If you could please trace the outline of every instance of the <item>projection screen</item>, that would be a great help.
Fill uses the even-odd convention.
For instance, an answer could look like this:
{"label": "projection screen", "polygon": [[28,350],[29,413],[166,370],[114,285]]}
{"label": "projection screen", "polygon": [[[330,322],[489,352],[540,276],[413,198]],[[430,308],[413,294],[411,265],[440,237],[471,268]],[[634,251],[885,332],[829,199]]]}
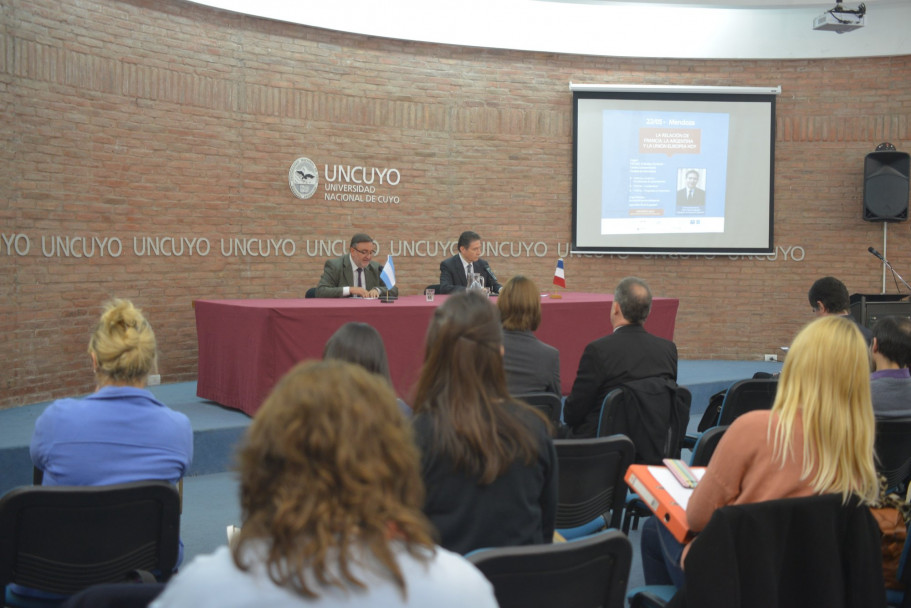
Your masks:
{"label": "projection screen", "polygon": [[773,214],[775,102],[781,88],[580,85],[573,84],[573,252],[643,254],[669,253],[703,255],[728,254],[760,254],[773,252]]}

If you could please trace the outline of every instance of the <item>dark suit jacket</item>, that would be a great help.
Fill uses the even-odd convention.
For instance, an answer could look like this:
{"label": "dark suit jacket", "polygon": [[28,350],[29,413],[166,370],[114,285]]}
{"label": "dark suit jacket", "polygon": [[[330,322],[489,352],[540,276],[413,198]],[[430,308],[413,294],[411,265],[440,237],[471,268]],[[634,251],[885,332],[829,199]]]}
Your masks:
{"label": "dark suit jacket", "polygon": [[723,507],[715,511],[709,523],[693,542],[686,560],[686,584],[669,605],[705,608],[747,608],[823,606],[834,608],[863,608],[886,605],[882,566],[881,533],[869,509],[854,499],[844,506],[838,493],[816,496],[784,499]]}
{"label": "dark suit jacket", "polygon": [[[462,262],[460,257],[457,253],[455,256],[448,258],[441,262],[440,267],[440,294],[447,294],[462,290],[467,287],[467,280]],[[474,271],[483,275],[485,282],[485,286],[491,288],[492,293],[498,293],[501,286],[490,274],[487,270],[488,264],[484,259],[479,259],[473,263]]]}
{"label": "dark suit jacket", "polygon": [[[334,258],[326,261],[323,272],[317,287],[316,297],[325,298],[334,298],[343,297],[343,287],[348,286],[355,286],[355,280],[350,261],[350,255],[346,254],[338,258]],[[383,268],[377,261],[371,261],[364,269],[364,277],[365,289],[379,288],[381,296],[387,292],[393,296],[398,296],[397,288],[388,289],[380,277]]]}
{"label": "dark suit jacket", "polygon": [[706,194],[704,190],[697,188],[694,189],[692,201],[686,198],[687,190],[688,189],[684,188],[677,191],[677,207],[698,206],[705,206],[706,202]]}
{"label": "dark suit jacket", "polygon": [[674,343],[648,333],[641,325],[630,325],[619,328],[613,333],[590,343],[583,352],[572,390],[565,403],[563,415],[565,423],[572,428],[572,437],[595,437],[602,402],[609,391],[630,381],[653,377],[667,378],[676,381],[677,375],[677,350]]}
{"label": "dark suit jacket", "polygon": [[550,392],[562,397],[560,378],[559,353],[557,349],[538,340],[531,331],[519,331],[503,330],[504,355],[503,359],[509,391],[513,396],[536,392]]}

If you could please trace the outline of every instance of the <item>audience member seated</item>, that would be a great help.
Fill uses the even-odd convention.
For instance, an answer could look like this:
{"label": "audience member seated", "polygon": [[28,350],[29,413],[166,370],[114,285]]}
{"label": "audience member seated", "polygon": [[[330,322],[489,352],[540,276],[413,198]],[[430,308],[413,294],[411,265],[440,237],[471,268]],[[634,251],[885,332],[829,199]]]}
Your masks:
{"label": "audience member seated", "polygon": [[874,370],[871,376],[871,390],[874,415],[881,418],[911,417],[911,374],[908,367],[911,362],[911,320],[900,317],[884,317],[874,325],[871,349]]}
{"label": "audience member seated", "polygon": [[449,297],[435,312],[428,329],[424,364],[416,387],[414,427],[422,456],[423,479],[428,493],[424,510],[439,533],[442,546],[462,554],[480,548],[552,542],[557,502],[557,477],[555,449],[549,435],[549,424],[540,412],[510,397],[503,368],[503,344],[498,309],[478,291],[468,290]]}
{"label": "audience member seated", "polygon": [[192,460],[193,446],[192,428],[186,416],[170,409],[159,401],[145,388],[149,374],[156,364],[156,339],[150,324],[130,301],[114,300],[106,304],[100,320],[90,340],[88,350],[95,374],[96,392],[84,398],[62,399],[51,404],[37,419],[30,449],[33,465],[43,472],[43,485],[104,485],[151,479],[175,482],[184,476]]}
{"label": "audience member seated", "polygon": [[433,606],[437,608],[471,606],[496,607],[492,587],[480,573],[460,556],[432,544],[430,526],[420,509],[424,496],[420,478],[420,461],[408,423],[398,412],[394,394],[384,380],[355,365],[337,360],[300,363],[281,380],[256,414],[239,453],[240,494],[243,524],[232,547],[223,546],[210,555],[197,557],[175,577],[151,606],[163,608],[198,608],[202,606]]}
{"label": "audience member seated", "polygon": [[[875,423],[870,399],[868,354],[863,337],[853,321],[835,315],[813,321],[800,332],[792,344],[782,370],[777,394],[772,410],[758,410],[742,415],[726,431],[687,506],[688,527],[695,532],[703,530],[716,509],[725,506],[828,493],[841,494],[846,502],[853,494],[868,504],[877,500],[879,487],[874,465],[873,447]],[[685,549],[656,518],[649,518],[643,526],[641,541],[643,565],[646,584],[682,586]],[[701,542],[698,534],[693,543]]]}
{"label": "audience member seated", "polygon": [[534,282],[521,274],[509,279],[501,289],[497,303],[502,318],[504,351],[503,361],[509,392],[513,395],[537,392],[548,392],[561,395],[559,355],[557,349],[540,341],[534,334],[541,322],[541,296]]}
{"label": "audience member seated", "polygon": [[871,330],[856,320],[850,313],[850,297],[846,286],[837,278],[829,276],[818,279],[811,287],[808,293],[808,298],[813,312],[818,316],[841,316],[849,319],[856,323],[867,344],[870,345],[872,338]]}
{"label": "audience member seated", "polygon": [[[360,322],[349,322],[340,327],[330,338],[325,345],[323,353],[323,360],[334,359],[357,364],[369,371],[383,377],[392,386],[386,351],[382,338],[377,330],[369,324]],[[403,400],[398,399],[399,406],[403,414],[410,417],[412,413],[411,408]]]}
{"label": "audience member seated", "polygon": [[664,378],[677,381],[677,349],[674,343],[648,333],[643,326],[650,312],[652,295],[647,284],[635,276],[622,279],[615,291],[610,316],[613,332],[588,344],[583,352],[572,389],[564,405],[563,420],[571,429],[571,436],[575,438],[596,437],[602,403],[609,392],[627,382],[648,378]]}
{"label": "audience member seated", "polygon": [[[106,485],[145,480],[163,480],[175,483],[186,474],[193,457],[193,432],[187,416],[168,408],[146,389],[147,377],[156,365],[156,339],[152,328],[141,312],[129,301],[115,299],[105,304],[103,313],[90,339],[88,349],[95,376],[96,391],[83,398],[61,399],[51,404],[37,419],[30,447],[31,458],[35,467],[43,472],[42,485]],[[11,590],[22,595],[34,595],[47,598],[47,594],[16,586]]]}

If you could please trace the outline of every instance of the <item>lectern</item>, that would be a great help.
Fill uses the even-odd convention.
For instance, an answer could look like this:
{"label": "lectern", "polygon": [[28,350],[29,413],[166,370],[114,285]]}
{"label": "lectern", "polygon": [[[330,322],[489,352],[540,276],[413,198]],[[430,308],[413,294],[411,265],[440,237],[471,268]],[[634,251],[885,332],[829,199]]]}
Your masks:
{"label": "lectern", "polygon": [[880,318],[888,316],[899,316],[911,319],[911,302],[903,301],[908,294],[851,294],[850,299],[850,313],[858,322],[870,329]]}

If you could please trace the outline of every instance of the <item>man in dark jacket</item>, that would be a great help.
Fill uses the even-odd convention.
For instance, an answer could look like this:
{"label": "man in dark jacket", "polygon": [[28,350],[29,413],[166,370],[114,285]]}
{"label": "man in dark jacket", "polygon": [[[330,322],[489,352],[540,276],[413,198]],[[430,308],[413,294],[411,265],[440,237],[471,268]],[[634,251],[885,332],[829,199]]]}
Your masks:
{"label": "man in dark jacket", "polygon": [[564,405],[564,422],[571,427],[571,437],[595,437],[602,403],[606,395],[615,388],[631,381],[649,378],[664,378],[677,382],[677,351],[675,343],[648,333],[643,326],[650,311],[652,296],[647,284],[641,279],[627,276],[616,288],[610,314],[613,333],[590,343],[584,350],[572,390]]}

